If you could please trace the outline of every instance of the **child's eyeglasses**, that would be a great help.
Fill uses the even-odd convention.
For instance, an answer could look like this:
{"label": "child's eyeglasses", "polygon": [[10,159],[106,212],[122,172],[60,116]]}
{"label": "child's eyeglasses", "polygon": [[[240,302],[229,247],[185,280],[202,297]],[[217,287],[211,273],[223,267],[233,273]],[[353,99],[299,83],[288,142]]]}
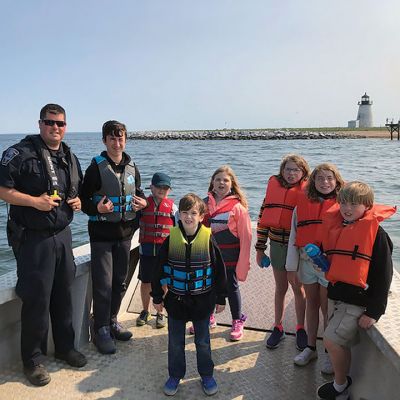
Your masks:
{"label": "child's eyeglasses", "polygon": [[58,121],[47,119],[42,119],[44,120],[40,120],[47,126],[53,127],[56,123],[57,127],[61,128],[66,126],[66,122],[64,121]]}

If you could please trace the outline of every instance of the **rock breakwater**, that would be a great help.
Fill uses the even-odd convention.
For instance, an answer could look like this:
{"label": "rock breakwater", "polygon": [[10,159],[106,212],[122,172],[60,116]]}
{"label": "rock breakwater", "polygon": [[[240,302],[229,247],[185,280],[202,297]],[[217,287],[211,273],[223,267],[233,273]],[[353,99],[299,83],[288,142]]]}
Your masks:
{"label": "rock breakwater", "polygon": [[143,131],[129,132],[128,139],[147,140],[284,140],[307,139],[327,139],[350,138],[361,138],[366,136],[359,136],[343,131],[339,133],[332,131],[274,130],[207,130],[185,131]]}

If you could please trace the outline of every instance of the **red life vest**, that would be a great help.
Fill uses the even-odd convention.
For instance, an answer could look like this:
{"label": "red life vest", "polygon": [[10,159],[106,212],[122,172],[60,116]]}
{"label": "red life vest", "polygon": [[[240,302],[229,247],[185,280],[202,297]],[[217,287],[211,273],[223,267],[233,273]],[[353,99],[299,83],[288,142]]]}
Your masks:
{"label": "red life vest", "polygon": [[[233,196],[229,196],[223,200],[225,204],[221,207],[216,209],[211,215],[208,211],[202,223],[206,226],[211,227],[212,233],[221,251],[226,268],[235,268],[239,259],[240,249],[240,241],[236,236],[232,234],[228,227],[228,223],[232,209],[239,203],[239,199]],[[204,200],[207,205],[209,201],[209,197]]]}
{"label": "red life vest", "polygon": [[343,218],[339,210],[331,210],[327,212],[322,225],[322,246],[330,262],[330,267],[325,277],[332,283],[342,282],[365,288],[367,287],[367,280],[374,243],[380,222],[388,218],[396,212],[396,207],[392,207],[383,205],[375,205],[369,210],[367,210],[362,218],[355,222],[347,225],[343,225]]}
{"label": "red life vest", "polygon": [[291,225],[292,214],[297,202],[298,195],[305,188],[306,182],[302,182],[291,188],[284,188],[275,176],[271,176],[268,182],[263,208],[264,208],[260,219],[259,224],[263,226],[282,229],[290,231]]}
{"label": "red life vest", "polygon": [[170,228],[174,225],[173,204],[173,199],[163,199],[157,207],[152,196],[148,196],[147,200],[149,204],[143,211],[139,222],[140,226],[139,243],[151,243],[162,244],[167,236],[169,236]]}
{"label": "red life vest", "polygon": [[326,199],[322,201],[311,201],[304,192],[299,196],[296,210],[297,218],[297,231],[295,245],[299,247],[303,247],[310,242],[319,245],[321,242],[321,234],[320,230],[322,222],[323,215],[332,207],[338,211],[339,206],[335,199]]}

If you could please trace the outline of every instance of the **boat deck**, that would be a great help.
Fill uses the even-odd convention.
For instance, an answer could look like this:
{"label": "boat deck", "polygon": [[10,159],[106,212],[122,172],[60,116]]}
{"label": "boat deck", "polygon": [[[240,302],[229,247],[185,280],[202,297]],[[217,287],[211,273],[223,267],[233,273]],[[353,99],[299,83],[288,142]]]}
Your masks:
{"label": "boat deck", "polygon": [[[88,363],[83,369],[75,369],[50,356],[46,365],[51,375],[51,383],[44,387],[32,387],[26,380],[22,372],[20,363],[0,372],[0,399],[17,399],[48,399],[55,398],[72,400],[79,399],[163,399],[162,387],[167,377],[167,329],[155,329],[154,319],[145,327],[135,327],[135,320],[138,314],[127,313],[122,317],[123,323],[134,333],[134,340],[117,343],[118,350],[116,354],[107,356],[98,353],[93,344],[89,343],[81,349],[88,356]],[[268,350],[265,346],[266,332],[247,329],[243,340],[235,343],[229,341],[229,327],[219,326],[211,332],[215,376],[219,385],[219,393],[213,397],[219,399],[306,399],[315,398],[316,387],[324,382],[324,377],[320,374],[318,360],[303,368],[296,367],[293,363],[293,358],[297,353],[294,336],[288,335],[277,350]],[[198,399],[204,396],[199,381],[197,370],[193,337],[187,335],[187,374],[174,398],[181,399]]]}
{"label": "boat deck", "polygon": [[[247,280],[241,287],[243,303],[243,310],[248,316],[243,340],[236,342],[229,342],[230,320],[229,308],[216,317],[220,325],[211,332],[213,358],[215,365],[215,376],[219,385],[219,392],[213,398],[218,399],[275,399],[292,399],[303,400],[316,398],[315,393],[318,386],[325,382],[325,377],[320,374],[318,360],[305,367],[296,367],[293,363],[293,359],[298,352],[295,346],[295,324],[293,298],[290,288],[286,298],[287,307],[284,324],[287,335],[277,350],[266,349],[265,342],[273,325],[274,281],[271,268],[261,269],[257,267],[253,258],[251,271]],[[34,400],[55,398],[72,400],[77,399],[153,399],[167,398],[162,393],[163,384],[168,376],[167,365],[167,329],[156,329],[154,319],[145,327],[136,327],[136,319],[140,310],[139,290],[135,290],[127,312],[122,315],[120,319],[126,327],[132,331],[134,339],[126,343],[118,342],[116,355],[100,355],[92,343],[86,344],[80,349],[88,358],[88,364],[82,369],[75,369],[49,356],[46,365],[51,375],[52,382],[44,387],[35,387],[29,384],[22,373],[22,367],[19,361],[0,372],[0,399],[15,400],[25,399]],[[200,386],[197,370],[193,337],[187,335],[187,374],[174,398],[181,399],[197,399],[205,397]],[[320,339],[317,345],[322,352]],[[132,281],[136,281],[136,270]]]}

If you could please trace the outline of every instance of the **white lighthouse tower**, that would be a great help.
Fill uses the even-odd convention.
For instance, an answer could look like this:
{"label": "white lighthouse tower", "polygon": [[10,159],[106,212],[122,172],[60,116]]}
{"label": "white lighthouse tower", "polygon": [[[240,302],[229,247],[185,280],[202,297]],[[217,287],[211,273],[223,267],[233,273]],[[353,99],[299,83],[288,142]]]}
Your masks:
{"label": "white lighthouse tower", "polygon": [[373,127],[372,105],[373,104],[369,97],[366,93],[361,97],[361,101],[358,102],[359,107],[357,116],[358,124],[359,128],[364,128]]}

